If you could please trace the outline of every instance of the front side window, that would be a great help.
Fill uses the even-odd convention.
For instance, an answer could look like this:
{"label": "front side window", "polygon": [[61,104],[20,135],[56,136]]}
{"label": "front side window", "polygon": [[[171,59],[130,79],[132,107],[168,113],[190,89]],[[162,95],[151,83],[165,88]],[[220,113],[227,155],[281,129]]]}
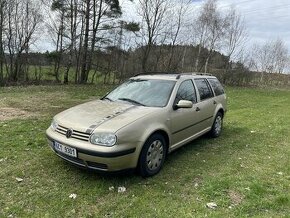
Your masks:
{"label": "front side window", "polygon": [[200,95],[200,99],[201,101],[209,98],[213,97],[213,94],[210,87],[209,86],[208,82],[204,79],[195,79],[195,83]]}
{"label": "front side window", "polygon": [[166,106],[168,102],[176,82],[168,80],[140,79],[131,79],[118,87],[108,94],[104,99],[108,99],[112,101],[125,101],[130,102],[137,105],[141,105],[151,107],[162,107]]}
{"label": "front side window", "polygon": [[213,78],[212,78],[208,79],[208,80],[212,87],[214,91],[216,96],[218,96],[224,94],[224,90],[221,84],[218,80],[219,79]]}
{"label": "front side window", "polygon": [[173,103],[177,104],[180,100],[186,100],[190,101],[194,103],[196,103],[196,94],[194,86],[192,81],[191,80],[187,80],[183,82],[182,82],[177,92],[175,102]]}

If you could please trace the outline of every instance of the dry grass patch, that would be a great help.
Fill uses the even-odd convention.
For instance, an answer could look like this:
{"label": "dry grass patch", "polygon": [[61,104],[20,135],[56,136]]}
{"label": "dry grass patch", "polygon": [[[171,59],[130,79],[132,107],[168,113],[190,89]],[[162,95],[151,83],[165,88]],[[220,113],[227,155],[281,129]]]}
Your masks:
{"label": "dry grass patch", "polygon": [[28,118],[34,116],[29,112],[17,108],[7,107],[3,107],[1,108],[0,109],[0,121],[5,121],[15,119],[23,119]]}
{"label": "dry grass patch", "polygon": [[228,195],[233,205],[237,205],[241,204],[244,198],[244,196],[237,192],[232,190],[231,189],[228,193]]}

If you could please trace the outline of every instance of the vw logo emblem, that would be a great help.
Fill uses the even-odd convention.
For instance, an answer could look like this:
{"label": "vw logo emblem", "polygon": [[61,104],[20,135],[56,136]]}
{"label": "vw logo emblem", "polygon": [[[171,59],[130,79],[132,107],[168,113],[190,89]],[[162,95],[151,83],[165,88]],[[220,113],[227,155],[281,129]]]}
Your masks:
{"label": "vw logo emblem", "polygon": [[73,130],[72,129],[68,129],[66,133],[66,137],[69,138],[72,136],[73,132]]}

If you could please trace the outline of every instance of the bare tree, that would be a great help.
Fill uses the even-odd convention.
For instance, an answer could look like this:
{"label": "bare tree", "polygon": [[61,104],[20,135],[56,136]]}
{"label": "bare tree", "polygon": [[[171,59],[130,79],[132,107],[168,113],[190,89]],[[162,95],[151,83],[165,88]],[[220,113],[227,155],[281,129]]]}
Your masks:
{"label": "bare tree", "polygon": [[145,73],[148,70],[147,63],[149,55],[154,44],[157,44],[159,39],[164,40],[162,37],[165,31],[166,24],[165,24],[167,12],[169,11],[170,5],[170,0],[138,0],[138,13],[142,18],[142,26],[141,24],[142,31],[141,35],[142,39],[143,50],[142,65],[142,69]]}
{"label": "bare tree", "polygon": [[226,22],[226,20],[224,16],[218,11],[217,6],[217,1],[215,0],[207,0],[209,1],[205,3],[204,8],[204,22],[208,29],[207,34],[208,32],[207,40],[205,44],[205,48],[208,50],[207,54],[204,68],[204,72],[207,74],[209,61],[213,53],[213,51],[218,49],[219,48],[222,37],[224,37]]}
{"label": "bare tree", "polygon": [[9,79],[13,81],[18,81],[20,77],[23,79],[27,73],[27,68],[24,67],[25,64],[22,57],[24,52],[28,53],[31,43],[33,43],[33,37],[36,32],[38,25],[42,22],[42,17],[40,13],[38,1],[34,0],[12,0],[7,2],[7,26],[5,30],[5,37],[8,50],[9,54],[9,66],[7,66],[7,71],[9,75]]}
{"label": "bare tree", "polygon": [[274,64],[273,62],[274,70],[275,70],[274,72],[280,73],[284,73],[285,69],[289,64],[290,57],[289,56],[289,51],[285,43],[285,42],[280,39],[277,39],[273,44],[273,55],[275,62]]}
{"label": "bare tree", "polygon": [[[192,40],[197,43],[198,51],[195,60],[195,71],[201,71],[203,67],[205,74],[208,70],[208,67],[210,59],[214,51],[219,49],[221,46],[221,42],[225,34],[226,20],[225,16],[218,10],[217,4],[217,0],[207,0],[202,6],[200,13],[197,17],[197,19],[193,20],[192,27],[193,25],[194,37],[196,39]],[[204,64],[200,65],[202,52],[202,51],[202,50],[206,49],[205,58]]]}
{"label": "bare tree", "polygon": [[[98,41],[102,41],[102,37],[99,35],[101,31],[105,31],[109,29],[108,27],[108,23],[117,18],[121,15],[121,9],[119,5],[119,0],[85,0],[86,4],[85,10],[84,29],[84,41],[82,54],[81,73],[81,77],[79,81],[81,83],[86,83],[88,79],[88,75],[91,69],[93,55],[95,50],[96,44]],[[91,33],[91,38],[90,36]],[[89,47],[90,44],[90,49]]]}
{"label": "bare tree", "polygon": [[54,72],[56,81],[58,82],[60,81],[59,74],[61,64],[64,50],[64,45],[65,23],[65,2],[62,0],[53,0],[51,6],[51,10],[54,11],[55,18],[50,26],[51,31],[57,35],[55,42],[56,47],[54,55]]}
{"label": "bare tree", "polygon": [[69,43],[68,47],[69,53],[68,62],[66,66],[66,70],[64,74],[64,84],[67,84],[69,79],[69,73],[71,66],[72,68],[74,57],[78,58],[77,57],[76,55],[77,51],[77,38],[78,18],[78,13],[79,15],[78,8],[78,4],[79,0],[70,0],[69,2],[68,13],[67,18],[68,16],[69,29],[69,33],[70,37],[69,38]]}
{"label": "bare tree", "polygon": [[[189,14],[187,14],[191,0],[182,0],[175,2],[176,4],[170,8],[170,17],[168,21],[169,27],[168,31],[168,35],[170,46],[170,50],[168,56],[169,56],[168,61],[166,64],[166,67],[167,71],[173,71],[177,70],[179,62],[180,62],[186,51],[182,51],[177,45],[181,45],[183,44],[181,35],[184,35],[183,29],[185,25],[185,17]],[[182,45],[181,48],[183,48]],[[186,48],[183,49],[186,50]]]}
{"label": "bare tree", "polygon": [[230,64],[231,60],[238,56],[242,50],[244,46],[243,45],[246,41],[248,36],[246,27],[245,22],[241,15],[237,12],[235,8],[232,7],[228,13],[225,18],[225,28],[223,40],[223,44],[222,49],[228,59],[228,63],[226,67],[227,71],[230,66]]}
{"label": "bare tree", "polygon": [[0,2],[0,86],[4,84],[4,68],[3,70],[5,60],[4,45],[4,28],[5,22],[4,24],[5,17],[5,13],[4,15],[6,8],[7,2],[3,0],[3,1]]}
{"label": "bare tree", "polygon": [[250,54],[251,60],[249,66],[249,68],[257,71],[262,72],[260,81],[261,80],[263,80],[263,73],[283,73],[286,68],[288,63],[289,63],[289,55],[288,50],[285,44],[281,39],[278,39],[274,41],[272,40],[268,41],[263,44],[255,44],[252,48]]}
{"label": "bare tree", "polygon": [[[65,66],[64,77],[63,79],[64,83],[68,83],[69,72],[73,65],[75,68],[75,83],[87,83],[89,73],[91,69],[97,42],[102,40],[101,32],[108,30],[105,26],[109,24],[110,22],[121,14],[121,9],[118,0],[51,0],[52,9],[55,9],[50,17],[51,23],[49,24],[53,39],[56,45],[56,59],[55,74],[58,75],[59,65]],[[63,55],[66,58],[62,58]]]}

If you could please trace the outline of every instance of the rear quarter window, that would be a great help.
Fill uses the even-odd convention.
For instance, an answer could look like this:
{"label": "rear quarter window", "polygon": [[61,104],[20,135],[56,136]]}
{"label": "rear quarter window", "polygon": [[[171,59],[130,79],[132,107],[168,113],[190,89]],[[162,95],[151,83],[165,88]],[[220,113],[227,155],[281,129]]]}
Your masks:
{"label": "rear quarter window", "polygon": [[224,94],[224,90],[221,84],[218,80],[219,79],[213,78],[212,78],[208,79],[208,80],[214,91],[216,96],[218,96]]}
{"label": "rear quarter window", "polygon": [[205,80],[207,79],[194,79],[195,83],[200,95],[200,99],[201,101],[205,100],[209,98],[212,98],[214,96],[212,91],[207,81]]}

